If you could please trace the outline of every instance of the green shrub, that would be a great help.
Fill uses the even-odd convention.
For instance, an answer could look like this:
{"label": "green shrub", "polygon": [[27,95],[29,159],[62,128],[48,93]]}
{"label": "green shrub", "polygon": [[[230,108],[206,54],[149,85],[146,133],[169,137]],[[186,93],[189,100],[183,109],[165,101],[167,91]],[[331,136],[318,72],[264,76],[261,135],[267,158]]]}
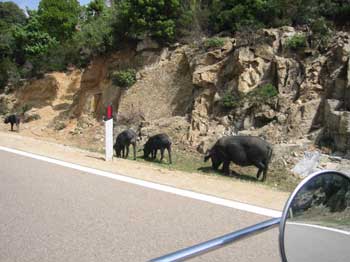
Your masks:
{"label": "green shrub", "polygon": [[204,45],[206,49],[215,48],[219,48],[223,47],[225,43],[224,39],[215,37],[214,38],[210,38],[205,40]]}
{"label": "green shrub", "polygon": [[331,38],[332,32],[332,24],[323,17],[322,17],[312,20],[310,26],[312,32],[311,39],[311,47],[316,49],[325,50],[328,45]]}
{"label": "green shrub", "polygon": [[286,45],[289,49],[294,50],[299,50],[306,47],[306,38],[305,36],[300,34],[297,34],[291,37],[287,40]]}
{"label": "green shrub", "polygon": [[244,102],[248,102],[248,103],[253,105],[256,104],[262,104],[266,103],[272,98],[277,96],[278,92],[276,88],[271,84],[267,84],[255,89],[248,93],[244,95],[240,95],[236,96],[229,92],[225,93],[220,102],[221,102],[222,106],[228,109],[232,109],[241,106]]}
{"label": "green shrub", "polygon": [[23,114],[29,111],[30,109],[31,111],[32,105],[28,104],[23,104],[25,105],[21,106],[20,110],[20,114]]}
{"label": "green shrub", "polygon": [[124,88],[127,88],[131,86],[135,83],[136,83],[136,71],[133,69],[128,69],[126,70],[120,70],[116,71],[111,74],[112,83],[117,86]]}
{"label": "green shrub", "polygon": [[278,93],[275,87],[271,84],[266,84],[261,87],[256,89],[249,93],[255,96],[264,100],[267,99],[274,97],[278,95]]}
{"label": "green shrub", "polygon": [[327,35],[329,33],[329,29],[330,30],[328,25],[327,22],[324,17],[320,17],[320,18],[315,19],[311,21],[310,26],[311,30],[313,34],[322,35]]}
{"label": "green shrub", "polygon": [[245,95],[245,99],[252,104],[261,105],[261,104],[265,104],[269,102],[271,98],[276,97],[278,94],[278,92],[276,88],[271,84],[267,84],[253,90]]}
{"label": "green shrub", "polygon": [[220,102],[221,102],[222,106],[228,109],[230,109],[238,107],[242,98],[241,96],[235,96],[230,92],[226,92],[223,96]]}

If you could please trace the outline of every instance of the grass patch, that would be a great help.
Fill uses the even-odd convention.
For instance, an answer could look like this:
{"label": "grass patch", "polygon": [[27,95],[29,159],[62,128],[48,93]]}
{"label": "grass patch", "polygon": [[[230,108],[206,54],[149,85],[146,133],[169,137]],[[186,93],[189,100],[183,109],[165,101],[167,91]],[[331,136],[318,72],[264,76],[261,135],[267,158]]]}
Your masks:
{"label": "grass patch", "polygon": [[[266,182],[257,181],[256,178],[257,168],[253,166],[249,167],[242,167],[232,164],[231,163],[232,177],[225,176],[221,171],[216,171],[211,168],[211,162],[209,161],[205,163],[203,159],[203,155],[194,152],[190,152],[178,149],[173,149],[172,154],[172,160],[173,164],[168,164],[168,154],[165,150],[163,162],[160,162],[160,155],[159,151],[156,160],[146,160],[142,157],[143,153],[138,151],[136,161],[142,163],[155,165],[170,170],[175,170],[192,173],[197,173],[212,176],[220,176],[229,179],[237,179],[243,182],[254,183],[259,183],[281,191],[289,192],[293,191],[300,181],[300,180],[292,175],[288,170],[281,168],[275,168],[271,167],[268,172]],[[130,150],[128,159],[133,161],[133,156]]]}
{"label": "grass patch", "polygon": [[282,168],[274,168],[272,165],[269,169],[267,176],[266,184],[279,190],[288,192],[292,192],[301,181],[302,180],[298,178],[293,175],[288,169]]}
{"label": "grass patch", "polygon": [[[267,174],[267,178],[265,182],[257,181],[256,178],[257,168],[253,166],[249,167],[241,167],[231,163],[230,169],[232,170],[232,177],[225,176],[221,171],[216,171],[211,168],[211,162],[209,161],[205,163],[202,155],[198,153],[185,151],[177,148],[173,148],[172,153],[172,160],[173,164],[168,164],[168,154],[165,150],[163,162],[160,162],[160,155],[159,151],[156,160],[145,160],[143,157],[143,152],[137,152],[136,161],[140,163],[156,166],[170,170],[192,173],[198,173],[202,175],[213,176],[219,176],[226,179],[233,179],[248,183],[258,183],[280,191],[291,192],[294,190],[301,180],[291,174],[290,170],[280,167],[270,166]],[[79,146],[77,147],[83,149],[97,153],[104,154],[104,151],[88,148],[79,147]],[[130,147],[128,160],[134,161],[133,158],[132,148]]]}
{"label": "grass patch", "polygon": [[[172,163],[170,166],[168,159],[168,153],[165,149],[163,162],[160,162],[160,153],[158,150],[157,158],[156,160],[146,159],[143,158],[143,152],[138,152],[136,161],[144,163],[153,164],[160,166],[169,170],[177,170],[187,172],[201,172],[200,169],[211,169],[211,163],[204,163],[203,156],[197,153],[189,153],[189,152],[177,149],[172,149]],[[133,160],[133,156],[130,152],[128,160]]]}

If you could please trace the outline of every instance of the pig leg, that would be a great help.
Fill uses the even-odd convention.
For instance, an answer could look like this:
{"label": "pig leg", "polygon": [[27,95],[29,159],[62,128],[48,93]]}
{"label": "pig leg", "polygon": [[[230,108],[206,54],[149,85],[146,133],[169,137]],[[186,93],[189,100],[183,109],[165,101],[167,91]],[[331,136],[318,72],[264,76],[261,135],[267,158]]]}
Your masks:
{"label": "pig leg", "polygon": [[136,160],[136,143],[134,143],[132,144],[133,148],[133,152],[134,160]]}
{"label": "pig leg", "polygon": [[263,172],[263,176],[262,181],[264,182],[266,179],[268,168],[268,164],[266,164],[264,169]]}
{"label": "pig leg", "polygon": [[256,162],[254,165],[258,168],[257,177],[257,179],[259,179],[261,174],[266,168],[266,166],[261,162]]}
{"label": "pig leg", "polygon": [[230,161],[224,160],[223,165],[223,170],[225,175],[230,176],[231,172],[230,173],[230,169],[229,167]]}
{"label": "pig leg", "polygon": [[126,154],[125,158],[128,158],[129,154],[129,146],[126,146]]}
{"label": "pig leg", "polygon": [[160,149],[161,155],[160,161],[162,161],[164,157],[164,150],[166,149],[162,148]]}
{"label": "pig leg", "polygon": [[169,164],[172,164],[171,149],[170,145],[167,149],[169,157]]}

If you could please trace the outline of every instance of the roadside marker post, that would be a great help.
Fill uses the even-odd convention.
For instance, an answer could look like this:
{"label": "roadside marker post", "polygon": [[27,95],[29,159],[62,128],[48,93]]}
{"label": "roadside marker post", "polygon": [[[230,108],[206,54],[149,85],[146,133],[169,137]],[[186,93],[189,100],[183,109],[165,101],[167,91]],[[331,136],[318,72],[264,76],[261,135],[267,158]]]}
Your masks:
{"label": "roadside marker post", "polygon": [[109,105],[107,108],[107,112],[105,120],[105,161],[111,161],[113,157],[113,122],[112,105]]}

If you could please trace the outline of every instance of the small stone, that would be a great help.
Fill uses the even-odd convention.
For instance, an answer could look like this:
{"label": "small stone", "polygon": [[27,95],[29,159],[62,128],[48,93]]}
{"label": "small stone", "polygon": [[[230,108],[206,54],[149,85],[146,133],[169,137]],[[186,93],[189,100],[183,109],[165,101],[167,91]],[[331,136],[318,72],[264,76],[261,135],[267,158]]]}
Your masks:
{"label": "small stone", "polygon": [[302,104],[302,102],[299,98],[296,102],[295,100],[295,104],[300,105]]}
{"label": "small stone", "polygon": [[342,160],[342,158],[338,156],[329,156],[329,160],[335,162],[341,162]]}
{"label": "small stone", "polygon": [[277,116],[277,119],[280,124],[284,124],[287,118],[285,115],[281,114]]}
{"label": "small stone", "polygon": [[216,92],[214,96],[214,102],[218,102],[222,99],[218,92]]}

